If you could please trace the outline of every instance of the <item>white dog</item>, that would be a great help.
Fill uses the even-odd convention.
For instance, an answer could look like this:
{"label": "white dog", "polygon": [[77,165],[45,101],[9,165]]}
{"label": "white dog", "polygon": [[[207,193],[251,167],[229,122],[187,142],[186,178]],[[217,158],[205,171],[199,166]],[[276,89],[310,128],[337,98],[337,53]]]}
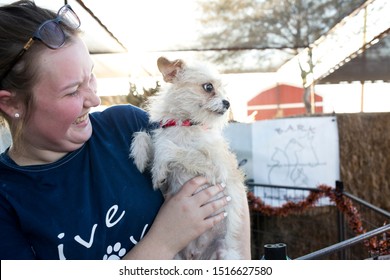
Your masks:
{"label": "white dog", "polygon": [[194,177],[201,175],[206,177],[211,184],[223,183],[227,186],[224,193],[232,198],[225,210],[228,214],[225,221],[216,226],[191,243],[177,255],[175,259],[241,259],[238,242],[244,208],[242,204],[245,200],[246,192],[243,173],[238,169],[238,165],[235,155],[230,151],[229,147],[222,134],[222,130],[228,119],[228,110],[230,105],[227,99],[217,72],[202,64],[188,65],[181,60],[170,61],[161,56],[157,62],[158,67],[163,76],[165,81],[172,84],[168,89],[159,93],[155,96],[149,98],[149,111],[151,123],[159,123],[160,127],[150,132],[137,132],[133,139],[130,154],[139,170],[143,172],[147,167],[151,168],[154,187],[162,190],[165,195],[175,194],[185,182]]}

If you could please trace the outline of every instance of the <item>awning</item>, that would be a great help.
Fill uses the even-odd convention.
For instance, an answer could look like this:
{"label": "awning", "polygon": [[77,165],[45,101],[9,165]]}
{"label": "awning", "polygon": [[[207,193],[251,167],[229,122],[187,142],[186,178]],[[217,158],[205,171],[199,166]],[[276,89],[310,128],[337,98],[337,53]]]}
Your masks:
{"label": "awning", "polygon": [[[317,84],[328,83],[334,83],[358,81],[390,81],[390,51],[389,47],[390,41],[390,16],[390,1],[380,0],[370,0],[346,17],[326,34],[313,43],[310,49],[306,49],[285,64],[278,71],[281,82],[302,83],[302,79],[300,67],[306,71],[307,75],[305,85],[308,86],[313,82]],[[310,73],[310,62],[314,68]]]}
{"label": "awning", "polygon": [[386,36],[380,38],[379,42],[356,55],[354,54],[346,58],[344,62],[329,70],[328,74],[321,79],[316,83],[323,84],[329,83],[334,84],[342,82],[367,81],[381,81],[390,82],[390,36],[386,32]]}

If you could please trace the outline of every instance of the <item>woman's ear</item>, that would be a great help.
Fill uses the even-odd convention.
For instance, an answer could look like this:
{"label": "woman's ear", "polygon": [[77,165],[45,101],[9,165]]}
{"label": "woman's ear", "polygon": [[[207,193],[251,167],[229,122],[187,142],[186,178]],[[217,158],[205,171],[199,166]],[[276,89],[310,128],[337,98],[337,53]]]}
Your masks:
{"label": "woman's ear", "polygon": [[13,97],[13,94],[10,92],[6,90],[0,90],[0,109],[3,113],[7,115],[11,118],[14,118],[16,114],[21,114],[20,107]]}

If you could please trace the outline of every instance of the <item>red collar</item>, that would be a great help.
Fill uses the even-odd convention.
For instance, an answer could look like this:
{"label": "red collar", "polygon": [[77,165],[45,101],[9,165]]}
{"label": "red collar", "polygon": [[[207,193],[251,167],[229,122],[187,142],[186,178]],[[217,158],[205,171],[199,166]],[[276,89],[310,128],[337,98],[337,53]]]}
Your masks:
{"label": "red collar", "polygon": [[160,126],[161,128],[165,128],[175,126],[191,126],[195,124],[190,120],[178,121],[171,119],[172,120],[167,120],[165,123],[161,122],[160,121]]}

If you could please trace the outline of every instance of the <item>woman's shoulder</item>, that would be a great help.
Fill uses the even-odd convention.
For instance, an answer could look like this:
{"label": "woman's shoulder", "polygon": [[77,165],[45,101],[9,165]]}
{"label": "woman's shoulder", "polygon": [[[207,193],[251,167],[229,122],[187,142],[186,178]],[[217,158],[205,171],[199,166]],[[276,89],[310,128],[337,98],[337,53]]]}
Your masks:
{"label": "woman's shoulder", "polygon": [[119,105],[116,105],[110,106],[103,110],[99,112],[95,112],[91,114],[100,114],[105,117],[112,117],[110,118],[121,117],[132,118],[136,117],[138,118],[142,117],[147,119],[148,117],[147,112],[144,110],[140,108],[130,104],[123,104]]}
{"label": "woman's shoulder", "polygon": [[130,104],[125,104],[123,105],[117,105],[111,106],[107,108],[102,111],[96,112],[91,113],[91,118],[93,125],[100,124],[111,127],[114,126],[127,127],[132,130],[137,131],[144,128],[148,126],[149,120],[148,115],[146,111],[138,107],[134,106]]}

